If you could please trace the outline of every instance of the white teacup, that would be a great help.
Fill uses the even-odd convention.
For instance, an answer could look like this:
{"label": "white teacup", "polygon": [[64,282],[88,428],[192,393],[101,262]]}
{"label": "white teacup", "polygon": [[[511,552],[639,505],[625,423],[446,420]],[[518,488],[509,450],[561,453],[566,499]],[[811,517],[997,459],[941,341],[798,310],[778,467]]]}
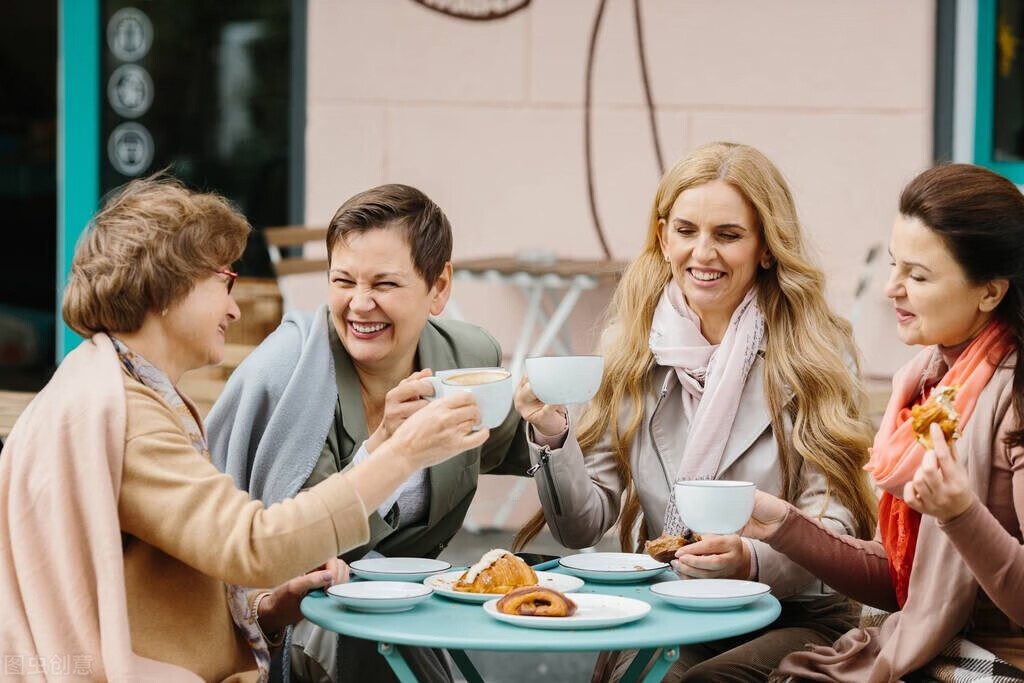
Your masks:
{"label": "white teacup", "polygon": [[423,378],[434,387],[434,395],[425,398],[440,398],[460,392],[468,392],[474,396],[481,415],[481,423],[492,429],[502,424],[510,411],[515,388],[511,373],[500,367],[485,367],[483,368],[464,368],[440,371],[431,377]]}
{"label": "white teacup", "polygon": [[726,480],[693,480],[676,482],[674,489],[676,505],[682,521],[689,529],[698,534],[735,534],[745,525],[753,511],[756,488],[753,482]]}
{"label": "white teacup", "polygon": [[584,403],[590,400],[598,390],[603,375],[604,363],[603,357],[598,355],[570,355],[533,357],[525,359],[525,369],[532,389],[537,398],[549,405],[558,405]]}

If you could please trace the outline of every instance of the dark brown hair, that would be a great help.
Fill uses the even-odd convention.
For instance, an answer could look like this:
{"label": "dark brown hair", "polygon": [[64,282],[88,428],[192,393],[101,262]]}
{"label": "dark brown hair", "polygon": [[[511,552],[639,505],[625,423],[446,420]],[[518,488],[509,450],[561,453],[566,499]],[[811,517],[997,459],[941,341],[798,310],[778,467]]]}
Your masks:
{"label": "dark brown hair", "polygon": [[386,184],[356,194],[339,207],[329,225],[326,241],[329,260],[334,246],[341,240],[345,240],[350,233],[392,227],[399,229],[409,245],[415,269],[429,287],[434,284],[451,258],[453,239],[451,225],[442,210],[420,190],[404,184]]}
{"label": "dark brown hair", "polygon": [[[949,163],[937,166],[921,173],[908,184],[901,194],[899,210],[903,216],[918,219],[939,235],[972,284],[980,284],[997,279],[1006,279],[1010,286],[994,313],[1012,328],[1017,352],[1013,386],[1013,407],[1019,417],[1024,417],[1024,292],[1024,196],[1012,181],[988,169],[977,165]],[[1024,446],[1024,427],[1007,435],[1007,446]]]}
{"label": "dark brown hair", "polygon": [[147,312],[165,309],[188,294],[197,281],[240,259],[252,228],[246,218],[223,197],[215,193],[191,191],[178,180],[161,173],[125,184],[110,195],[80,238],[62,300],[62,315],[69,327],[84,338],[99,332],[134,332],[141,326]]}

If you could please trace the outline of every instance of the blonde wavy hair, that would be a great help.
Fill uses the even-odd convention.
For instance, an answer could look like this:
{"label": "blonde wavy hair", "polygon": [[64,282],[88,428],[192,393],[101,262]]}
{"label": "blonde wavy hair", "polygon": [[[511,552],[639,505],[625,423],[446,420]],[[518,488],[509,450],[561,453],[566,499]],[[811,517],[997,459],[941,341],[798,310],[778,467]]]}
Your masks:
{"label": "blonde wavy hair", "polygon": [[[800,463],[805,462],[820,468],[828,482],[827,496],[835,495],[849,509],[855,521],[855,534],[864,539],[872,536],[876,520],[876,500],[863,470],[874,430],[865,412],[866,395],[850,364],[857,366],[857,353],[849,323],[829,309],[824,292],[824,276],[808,257],[791,193],[783,176],[769,159],[751,146],[718,141],[697,148],[664,174],[656,192],[643,251],[627,267],[614,293],[601,343],[606,370],[599,390],[580,418],[577,439],[584,453],[605,435],[610,433],[619,476],[629,484],[619,520],[619,541],[623,551],[639,550],[648,536],[630,466],[630,444],[643,419],[643,400],[653,389],[651,382],[655,361],[647,343],[655,307],[672,274],[659,245],[659,228],[682,191],[720,178],[737,188],[754,208],[772,264],[758,271],[758,299],[766,320],[764,388],[774,434],[784,434],[784,420],[787,410],[793,422],[792,443],[778,441],[783,498],[792,502],[798,494]],[[529,543],[546,524],[540,511],[517,534],[512,547],[519,549]],[[620,405],[633,407],[627,421],[619,423]]]}

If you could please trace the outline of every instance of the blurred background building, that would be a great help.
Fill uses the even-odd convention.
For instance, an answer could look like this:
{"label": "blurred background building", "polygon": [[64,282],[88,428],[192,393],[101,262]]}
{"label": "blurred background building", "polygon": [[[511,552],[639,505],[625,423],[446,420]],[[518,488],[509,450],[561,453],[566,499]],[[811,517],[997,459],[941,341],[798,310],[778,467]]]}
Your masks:
{"label": "blurred background building", "polygon": [[[281,225],[324,225],[347,196],[383,181],[418,185],[447,211],[456,230],[456,259],[537,254],[586,259],[628,260],[641,245],[655,187],[663,169],[695,146],[713,140],[745,141],[766,151],[789,179],[836,309],[854,319],[868,374],[884,377],[909,354],[896,340],[881,289],[887,267],[885,245],[900,188],[913,175],[938,159],[984,163],[1022,183],[1024,146],[1019,36],[1024,32],[1021,0],[849,0],[825,3],[810,0],[238,0],[7,0],[0,35],[0,214],[7,242],[0,281],[0,389],[38,390],[76,339],[59,322],[59,292],[76,239],[104,193],[136,176],[167,168],[193,186],[218,190],[234,200],[258,229],[239,269],[249,279],[274,282],[261,229]],[[519,334],[525,303],[513,285],[460,280],[454,298],[463,317],[490,328],[509,350]],[[584,291],[566,326],[574,350],[592,349],[610,289]],[[325,296],[318,287],[302,305],[313,306]]]}

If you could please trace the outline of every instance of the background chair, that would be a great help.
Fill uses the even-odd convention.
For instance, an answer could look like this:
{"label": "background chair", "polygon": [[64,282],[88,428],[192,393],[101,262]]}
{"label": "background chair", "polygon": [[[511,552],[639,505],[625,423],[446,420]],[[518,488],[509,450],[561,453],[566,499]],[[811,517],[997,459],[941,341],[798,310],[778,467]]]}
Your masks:
{"label": "background chair", "polygon": [[271,263],[273,267],[282,299],[284,312],[295,310],[313,310],[326,301],[327,281],[327,259],[326,242],[327,228],[303,226],[268,227],[263,230]]}

